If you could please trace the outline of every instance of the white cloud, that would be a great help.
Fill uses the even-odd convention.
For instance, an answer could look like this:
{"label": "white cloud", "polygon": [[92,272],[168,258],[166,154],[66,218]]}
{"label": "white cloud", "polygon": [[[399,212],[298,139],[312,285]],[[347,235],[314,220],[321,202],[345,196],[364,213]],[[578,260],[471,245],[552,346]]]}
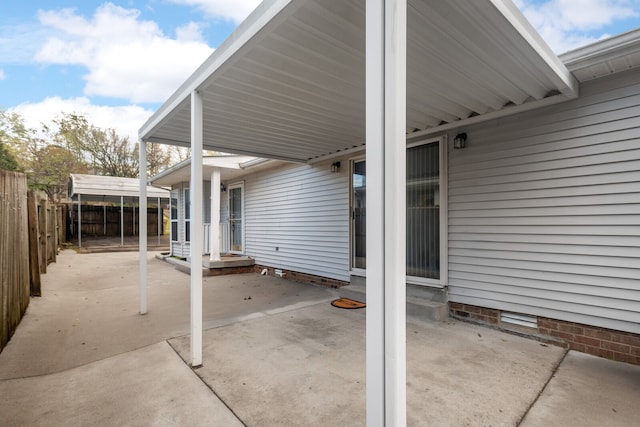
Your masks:
{"label": "white cloud", "polygon": [[239,23],[245,19],[261,2],[261,0],[181,0],[171,0],[173,3],[194,6],[201,10],[209,16],[215,18],[219,18],[237,23]]}
{"label": "white cloud", "polygon": [[175,39],[167,38],[155,22],[139,20],[140,11],[132,9],[125,9],[107,2],[98,8],[90,20],[78,15],[71,9],[38,12],[42,24],[55,30],[56,35],[49,38],[36,55],[36,61],[47,64],[72,64],[84,66],[90,71],[84,77],[86,81],[84,94],[127,99],[134,103],[163,101],[214,51],[204,42],[197,24],[188,24],[177,29]]}
{"label": "white cloud", "polygon": [[3,69],[0,69],[0,80],[2,80],[6,79],[7,76],[6,75]]}
{"label": "white cloud", "polygon": [[120,136],[127,136],[131,142],[138,142],[138,130],[151,115],[154,112],[135,105],[109,107],[111,106],[100,106],[92,104],[88,98],[84,97],[70,98],[50,97],[38,103],[24,103],[10,109],[22,115],[27,126],[34,129],[41,129],[42,123],[51,127],[51,120],[63,113],[76,113],[85,115],[91,124],[104,129],[109,128],[115,129]]}
{"label": "white cloud", "polygon": [[28,22],[30,23],[8,24],[3,22],[0,26],[0,63],[5,64],[31,64],[35,53],[40,48],[43,39],[50,35],[49,30],[37,24]]}
{"label": "white cloud", "polygon": [[556,53],[560,53],[591,43],[608,36],[601,31],[604,27],[617,21],[640,16],[640,10],[636,0],[548,0],[543,2],[530,0],[515,0],[517,5],[543,38]]}

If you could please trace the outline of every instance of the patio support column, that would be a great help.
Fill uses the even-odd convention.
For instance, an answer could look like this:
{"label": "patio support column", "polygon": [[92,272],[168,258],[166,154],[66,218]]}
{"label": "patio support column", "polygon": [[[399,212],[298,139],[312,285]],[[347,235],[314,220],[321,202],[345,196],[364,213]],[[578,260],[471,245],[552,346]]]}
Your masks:
{"label": "patio support column", "polygon": [[80,249],[82,247],[81,242],[81,226],[82,222],[81,217],[81,194],[78,194],[78,241]]}
{"label": "patio support column", "polygon": [[367,426],[406,426],[406,168],[406,40],[407,0],[367,0],[366,7],[366,160],[367,192],[366,244],[367,264],[366,375]]}
{"label": "patio support column", "polygon": [[123,205],[124,207],[124,198],[122,195],[120,198],[120,218],[121,242],[121,246],[124,246],[124,221],[123,217],[124,211]]}
{"label": "patio support column", "polygon": [[[107,224],[106,215],[106,205],[103,205],[103,233],[105,237],[107,235],[106,230],[106,222]],[[103,202],[104,204],[104,201]]]}
{"label": "patio support column", "polygon": [[216,261],[220,260],[220,168],[214,168],[211,174],[211,210],[210,233],[210,261]]}
{"label": "patio support column", "polygon": [[132,201],[132,236],[136,236],[135,229],[136,216],[135,209],[135,199],[133,196]]}
{"label": "patio support column", "polygon": [[[139,226],[139,248],[140,270],[139,274],[140,314],[147,314],[147,228],[147,168],[146,141],[141,140],[139,144],[139,174],[140,178],[139,186],[139,214],[138,218]],[[134,236],[135,234],[135,218],[134,220]],[[134,208],[134,216],[135,214],[135,206]]]}
{"label": "patio support column", "polygon": [[192,153],[190,193],[191,203],[190,251],[191,259],[190,284],[191,294],[190,321],[190,334],[191,366],[196,367],[202,365],[202,275],[203,233],[204,226],[203,219],[203,159],[202,155],[203,147],[203,104],[202,95],[196,90],[191,93],[191,149]]}
{"label": "patio support column", "polygon": [[161,227],[163,218],[162,215],[161,199],[159,196],[157,199],[157,232],[158,234],[157,239],[157,243],[159,247],[161,243]]}

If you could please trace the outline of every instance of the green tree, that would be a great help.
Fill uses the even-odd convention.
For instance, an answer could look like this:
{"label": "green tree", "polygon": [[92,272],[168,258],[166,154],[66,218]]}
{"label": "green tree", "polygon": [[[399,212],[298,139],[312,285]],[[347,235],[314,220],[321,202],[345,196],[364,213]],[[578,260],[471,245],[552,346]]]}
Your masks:
{"label": "green tree", "polygon": [[86,162],[95,173],[101,175],[127,177],[138,177],[138,165],[136,149],[130,142],[128,138],[119,136],[114,129],[102,129],[90,124],[84,115],[75,114],[64,114],[53,121],[59,127],[53,137],[58,144],[64,147],[75,156],[77,160]]}
{"label": "green tree", "polygon": [[147,143],[146,147],[147,161],[147,168],[148,176],[154,176],[167,168],[171,165],[171,155],[167,147],[161,144],[151,143]]}
{"label": "green tree", "polygon": [[0,170],[13,171],[19,171],[20,169],[16,160],[12,153],[6,148],[4,143],[0,142]]}
{"label": "green tree", "polygon": [[75,155],[65,148],[55,145],[46,145],[35,151],[30,162],[28,177],[30,188],[44,191],[52,201],[59,201],[62,195],[66,193],[67,182],[71,173],[87,173],[89,168],[81,161],[77,159]]}
{"label": "green tree", "polygon": [[8,153],[4,156],[11,156],[17,163],[17,170],[24,170],[29,157],[30,152],[29,148],[34,138],[35,132],[25,126],[23,117],[19,114],[14,112],[10,112],[0,109],[0,144],[4,146],[4,150]]}

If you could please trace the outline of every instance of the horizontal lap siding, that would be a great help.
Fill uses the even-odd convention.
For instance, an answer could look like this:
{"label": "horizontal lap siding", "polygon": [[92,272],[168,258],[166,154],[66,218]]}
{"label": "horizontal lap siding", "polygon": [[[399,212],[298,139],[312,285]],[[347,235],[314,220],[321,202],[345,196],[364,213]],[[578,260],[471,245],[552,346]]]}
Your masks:
{"label": "horizontal lap siding", "polygon": [[245,225],[246,254],[255,258],[257,264],[341,280],[349,281],[349,187],[348,162],[344,161],[339,173],[330,173],[330,162],[314,165],[294,165],[262,172],[245,177]]}
{"label": "horizontal lap siding", "polygon": [[452,150],[449,154],[449,280],[451,301],[554,318],[631,332],[640,333],[640,82],[640,72],[635,71],[583,85],[579,99],[539,111],[490,122],[468,129],[468,147],[463,150]]}

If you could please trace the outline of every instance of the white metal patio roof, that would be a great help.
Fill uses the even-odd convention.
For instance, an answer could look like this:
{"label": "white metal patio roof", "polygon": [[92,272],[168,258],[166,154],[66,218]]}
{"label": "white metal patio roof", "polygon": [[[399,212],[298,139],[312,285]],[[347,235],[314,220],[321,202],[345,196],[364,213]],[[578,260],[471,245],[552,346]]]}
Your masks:
{"label": "white metal patio roof", "polygon": [[[204,149],[303,162],[365,144],[365,0],[265,0],[140,129],[141,140],[178,145],[190,146],[191,92],[197,90],[202,93],[204,106]],[[510,0],[408,0],[407,75],[407,132],[409,136],[435,132],[478,116],[494,117],[577,96],[577,81],[526,20]]]}

